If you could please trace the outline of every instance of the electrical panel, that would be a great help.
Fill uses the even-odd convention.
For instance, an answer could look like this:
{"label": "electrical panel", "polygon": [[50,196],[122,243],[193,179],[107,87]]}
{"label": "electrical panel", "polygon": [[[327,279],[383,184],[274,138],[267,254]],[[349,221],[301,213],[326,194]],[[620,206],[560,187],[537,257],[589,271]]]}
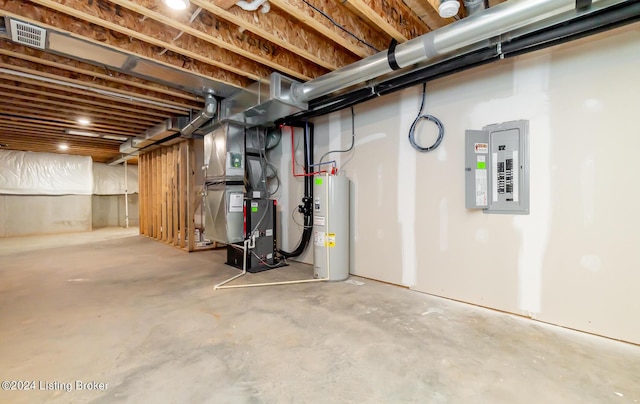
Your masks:
{"label": "electrical panel", "polygon": [[486,126],[481,130],[467,130],[465,141],[465,163],[466,209],[483,209],[484,213],[521,214],[529,214],[529,140],[528,136],[529,126],[527,120],[520,120]]}

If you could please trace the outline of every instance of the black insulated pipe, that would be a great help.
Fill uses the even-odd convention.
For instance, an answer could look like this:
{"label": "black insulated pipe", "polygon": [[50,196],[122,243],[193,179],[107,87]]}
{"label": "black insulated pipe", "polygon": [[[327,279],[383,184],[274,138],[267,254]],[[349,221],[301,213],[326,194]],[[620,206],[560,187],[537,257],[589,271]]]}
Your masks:
{"label": "black insulated pipe", "polygon": [[[296,257],[300,255],[304,252],[310,241],[313,229],[313,176],[308,175],[304,177],[304,195],[302,199],[302,204],[298,206],[299,212],[303,213],[304,219],[303,223],[304,227],[300,240],[294,251],[290,252],[279,249],[278,252],[281,256],[287,258]],[[304,128],[304,166],[305,174],[312,172],[311,168],[314,163],[314,125],[309,122],[299,123],[301,122],[295,122],[287,125],[293,127]]]}
{"label": "black insulated pipe", "polygon": [[578,39],[636,22],[640,20],[640,0],[630,0],[550,27],[502,42],[502,53],[498,52],[495,46],[482,49],[411,72],[373,85],[336,96],[321,97],[309,102],[309,110],[281,119],[279,123],[285,123],[293,120],[310,119],[343,109],[369,100],[378,96],[392,93],[432,80],[506,58],[512,57]]}

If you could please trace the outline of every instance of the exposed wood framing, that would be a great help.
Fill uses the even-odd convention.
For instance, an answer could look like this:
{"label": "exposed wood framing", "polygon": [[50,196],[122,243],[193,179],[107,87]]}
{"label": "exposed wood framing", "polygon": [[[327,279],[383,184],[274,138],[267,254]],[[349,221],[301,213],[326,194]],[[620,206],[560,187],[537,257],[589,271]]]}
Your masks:
{"label": "exposed wood framing", "polygon": [[[119,88],[129,91],[130,89],[141,90],[138,94],[144,94],[148,96],[155,94],[160,94],[171,97],[165,99],[181,100],[181,102],[198,108],[202,106],[202,97],[166,86],[159,84],[147,81],[103,68],[49,53],[33,48],[6,41],[0,51],[0,55],[5,55],[12,58],[21,59],[41,66],[40,70],[49,69],[58,69],[69,72],[64,76],[71,77],[72,72],[88,77],[92,83],[95,79],[99,79],[105,82],[109,82],[108,86],[112,87],[116,82]],[[10,65],[15,66],[17,61],[13,60]]]}
{"label": "exposed wood framing", "polygon": [[[306,25],[339,44],[353,53],[361,57],[367,57],[377,52],[372,48],[362,43],[335,25],[324,16],[302,1],[294,0],[270,0],[270,2]],[[387,49],[390,42],[390,36],[378,32],[365,23],[357,16],[350,12],[343,6],[337,2],[330,0],[307,0],[307,2],[328,15],[337,23],[356,36],[380,51]]]}
{"label": "exposed wood framing", "polygon": [[[42,127],[42,122],[37,118],[18,116],[14,116],[7,114],[0,114],[0,118],[3,122],[12,124],[26,128],[31,128],[35,130]],[[133,136],[140,133],[134,130],[126,130],[116,131],[109,129],[99,128],[92,128],[93,132],[104,134],[123,135]],[[46,126],[50,128],[59,128],[60,132],[62,133],[64,129],[69,128],[69,123],[63,121],[58,119],[51,119],[46,122]],[[72,126],[72,129],[77,130],[87,130],[84,126],[77,124]]]}
{"label": "exposed wood framing", "polygon": [[219,68],[225,65],[217,66],[213,63],[202,62],[182,54],[170,51],[162,53],[163,49],[162,45],[158,46],[146,43],[141,40],[107,29],[103,26],[86,23],[80,19],[74,18],[58,12],[44,9],[31,4],[9,0],[0,0],[0,9],[2,14],[28,22],[36,25],[81,37],[86,40],[124,52],[138,57],[145,58],[164,65],[240,88],[248,86],[252,81],[244,74],[240,74]]}
{"label": "exposed wood framing", "polygon": [[326,45],[325,38],[311,30],[301,30],[296,21],[289,18],[288,14],[274,8],[267,14],[245,11],[238,7],[233,7],[226,10],[206,0],[194,0],[190,2],[225,20],[213,19],[214,23],[220,26],[229,25],[226,20],[273,43],[290,50],[296,54],[325,68],[333,70],[358,60],[342,49]]}
{"label": "exposed wood framing", "polygon": [[[105,102],[97,97],[84,95],[84,97],[71,93],[67,92],[65,88],[58,88],[51,86],[43,86],[39,83],[35,83],[26,79],[20,79],[16,77],[0,74],[0,88],[11,91],[12,95],[21,93],[28,94],[35,98],[46,97],[49,99],[57,99],[74,104],[85,106],[96,112],[114,110],[127,111],[132,116],[137,116],[144,120],[150,120],[155,118],[159,122],[168,114],[148,109],[143,109],[121,104]],[[41,87],[46,87],[47,91],[40,90]]]}
{"label": "exposed wood framing", "polygon": [[[51,9],[89,22],[107,29],[145,42],[149,44],[181,54],[202,62],[257,80],[267,78],[273,70],[262,65],[274,65],[273,56],[253,54],[249,51],[243,50],[243,54],[233,52],[220,46],[224,43],[233,43],[233,38],[227,38],[223,40],[208,36],[209,42],[191,35],[180,35],[180,30],[164,24],[149,18],[140,23],[144,16],[116,5],[110,6],[108,2],[105,7],[100,7],[101,3],[90,1],[62,0],[33,0],[33,2]],[[287,73],[304,80],[311,78],[307,74],[287,69]]]}
{"label": "exposed wood framing", "polygon": [[187,217],[186,213],[187,207],[187,196],[188,192],[187,185],[188,172],[187,165],[189,145],[187,141],[179,143],[179,171],[178,175],[179,179],[178,191],[179,195],[178,207],[179,213],[179,248],[186,248],[186,240],[188,232],[187,229]]}
{"label": "exposed wood framing", "polygon": [[[33,79],[20,77],[4,73],[0,73],[0,79],[9,80],[32,85],[36,87],[42,87],[67,93],[72,95],[74,99],[81,98],[90,98],[86,95],[91,93],[91,98],[109,101],[114,101],[114,97],[112,96],[71,87],[67,87],[63,85],[48,83]],[[138,109],[142,111],[141,112],[147,109],[155,110],[161,116],[178,112],[180,112],[174,108],[147,104],[143,102],[134,100],[117,98],[119,103],[133,106],[141,108],[131,108],[132,112]],[[103,103],[104,106],[109,106],[112,104],[108,103]],[[160,114],[159,110],[164,112],[164,114]],[[184,110],[181,114],[187,114]]]}
{"label": "exposed wood framing", "polygon": [[[67,116],[93,116],[91,110],[80,108],[76,106],[50,100],[33,99],[32,97],[24,96],[20,94],[12,94],[10,105],[14,107],[18,107],[30,111],[35,109],[48,113],[54,113],[59,115],[62,111]],[[153,124],[153,121],[138,119],[130,114],[121,114],[116,111],[110,111],[107,114],[118,122],[133,126],[147,128]],[[0,103],[4,102],[0,98]],[[38,103],[36,105],[34,101]]]}
{"label": "exposed wood framing", "polygon": [[[165,7],[148,0],[138,0],[134,2],[126,0],[110,0],[116,4],[126,8],[190,35],[254,61],[304,80],[316,77],[328,72],[314,63],[322,65],[327,64],[326,68],[335,68],[334,60],[339,58],[332,54],[333,59],[329,60],[317,58],[311,63],[301,59],[297,52],[307,52],[302,48],[296,48],[293,43],[269,41],[246,30],[246,26],[238,26],[219,19],[207,11],[200,11],[191,23],[186,13],[177,14],[168,12]],[[276,37],[267,32],[268,37]],[[270,13],[269,19],[274,15]]]}
{"label": "exposed wood framing", "polygon": [[[47,123],[52,122],[75,126],[77,123],[75,117],[64,110],[60,111],[45,111],[41,110],[37,107],[31,106],[21,106],[12,101],[4,99],[0,99],[0,107],[3,111],[0,115],[4,114],[24,117],[30,119],[36,118]],[[136,135],[142,133],[147,127],[138,124],[122,125],[123,122],[95,120],[94,118],[92,129],[95,132],[102,131],[115,134],[129,134]],[[83,127],[77,130],[87,130]]]}
{"label": "exposed wood framing", "polygon": [[185,140],[169,147],[161,147],[140,156],[139,161],[139,178],[140,234],[189,251],[195,251],[195,227],[194,216],[198,192],[195,188],[193,179],[195,174],[194,140]]}
{"label": "exposed wood framing", "polygon": [[[444,19],[439,16],[439,10],[440,0],[417,0],[404,0],[405,4],[412,9],[421,20],[432,30],[436,29],[455,21],[455,18],[450,18]],[[459,16],[464,17],[464,6],[462,6],[463,1],[460,1],[461,4]]]}
{"label": "exposed wood framing", "polygon": [[226,10],[234,6],[237,1],[238,0],[213,0],[216,6]]}
{"label": "exposed wood framing", "polygon": [[403,42],[421,35],[429,31],[429,27],[421,20],[407,6],[402,0],[346,0],[346,2],[360,13],[363,17],[367,19],[397,40],[399,42]]}
{"label": "exposed wood framing", "polygon": [[197,204],[199,199],[198,192],[195,187],[195,179],[196,163],[194,143],[194,139],[188,139],[188,152],[186,165],[187,171],[187,226],[186,228],[188,232],[187,237],[188,242],[187,245],[187,249],[190,253],[195,250],[195,213],[197,208]]}

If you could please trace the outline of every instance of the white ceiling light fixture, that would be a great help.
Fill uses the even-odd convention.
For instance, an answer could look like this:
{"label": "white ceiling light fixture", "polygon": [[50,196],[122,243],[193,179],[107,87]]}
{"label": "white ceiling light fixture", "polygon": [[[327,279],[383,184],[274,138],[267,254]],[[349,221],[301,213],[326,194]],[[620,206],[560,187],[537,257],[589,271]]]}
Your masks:
{"label": "white ceiling light fixture", "polygon": [[98,138],[102,136],[101,134],[94,133],[82,131],[70,130],[65,130],[65,133],[70,135],[74,135],[81,136]]}
{"label": "white ceiling light fixture", "polygon": [[103,136],[101,136],[105,139],[113,140],[124,141],[128,140],[128,137],[124,136],[123,136],[105,135]]}
{"label": "white ceiling light fixture", "polygon": [[164,3],[169,7],[176,10],[184,10],[188,8],[189,6],[189,0],[164,0]]}
{"label": "white ceiling light fixture", "polygon": [[91,124],[91,121],[89,119],[85,118],[78,118],[77,121],[80,125],[86,126]]}
{"label": "white ceiling light fixture", "polygon": [[69,145],[64,143],[58,145],[58,149],[62,151],[67,151],[69,149]]}

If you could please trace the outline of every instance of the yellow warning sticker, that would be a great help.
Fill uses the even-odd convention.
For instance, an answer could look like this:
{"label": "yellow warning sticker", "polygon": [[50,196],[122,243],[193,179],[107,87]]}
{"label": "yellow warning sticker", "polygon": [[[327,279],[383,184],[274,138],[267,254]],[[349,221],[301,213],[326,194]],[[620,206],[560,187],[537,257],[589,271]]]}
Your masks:
{"label": "yellow warning sticker", "polygon": [[335,247],[336,243],[335,242],[335,233],[327,233],[326,236],[325,246],[328,247]]}

